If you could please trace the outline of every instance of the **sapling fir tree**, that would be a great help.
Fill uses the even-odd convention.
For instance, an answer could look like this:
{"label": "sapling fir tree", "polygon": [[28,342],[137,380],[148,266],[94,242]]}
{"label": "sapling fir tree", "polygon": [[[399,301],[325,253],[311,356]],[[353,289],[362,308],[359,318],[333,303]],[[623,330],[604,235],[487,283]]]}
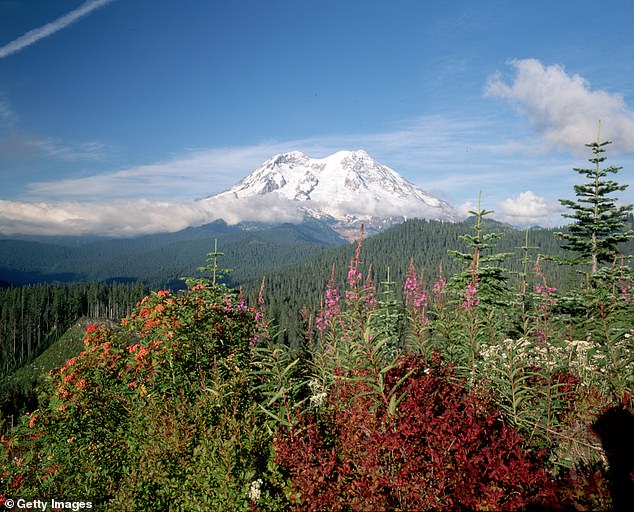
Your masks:
{"label": "sapling fir tree", "polygon": [[468,266],[461,272],[452,277],[453,284],[461,287],[468,286],[472,294],[477,290],[478,298],[489,304],[503,305],[507,302],[504,298],[505,291],[506,271],[500,263],[514,254],[507,252],[494,252],[495,242],[504,236],[501,232],[485,232],[484,217],[495,212],[481,208],[481,191],[478,196],[478,202],[477,209],[468,211],[474,217],[473,234],[467,234],[460,236],[470,250],[466,253],[450,249],[448,253],[453,257],[464,262]]}
{"label": "sapling fir tree", "polygon": [[557,233],[564,241],[563,247],[578,254],[577,258],[567,261],[571,263],[590,263],[593,275],[598,271],[600,262],[612,263],[619,253],[618,244],[624,242],[633,236],[633,231],[625,229],[628,212],[632,211],[632,205],[618,206],[614,197],[609,196],[615,192],[625,190],[628,185],[621,185],[615,181],[607,178],[609,173],[616,174],[622,167],[612,166],[601,168],[602,163],[606,160],[605,148],[611,141],[600,142],[600,128],[596,141],[586,145],[592,152],[594,156],[588,160],[594,165],[590,168],[575,168],[574,170],[586,178],[587,182],[573,187],[578,200],[560,199],[560,203],[572,212],[563,214],[563,216],[574,220],[565,233]]}

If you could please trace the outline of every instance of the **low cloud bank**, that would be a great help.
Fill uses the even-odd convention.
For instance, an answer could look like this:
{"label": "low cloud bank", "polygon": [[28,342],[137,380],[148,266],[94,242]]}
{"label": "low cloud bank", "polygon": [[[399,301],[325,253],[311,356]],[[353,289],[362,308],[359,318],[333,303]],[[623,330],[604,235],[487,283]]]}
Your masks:
{"label": "low cloud bank", "polygon": [[246,202],[227,200],[190,201],[186,202],[159,202],[144,200],[120,200],[109,202],[43,202],[31,203],[0,200],[0,234],[9,236],[15,234],[46,235],[86,235],[129,236],[162,232],[172,232],[222,219],[231,224],[247,220],[256,220],[264,222],[274,222],[301,221],[301,214],[287,204],[259,198]]}
{"label": "low cloud bank", "polygon": [[[15,234],[48,235],[86,235],[129,236],[161,232],[172,232],[222,219],[231,224],[246,221],[273,222],[301,222],[307,210],[321,210],[323,205],[310,201],[298,202],[270,195],[243,199],[224,197],[182,202],[160,202],[145,200],[119,200],[108,202],[20,202],[0,200],[0,234],[9,236]],[[364,201],[362,205],[357,202],[341,203],[328,208],[336,216],[354,215],[358,216],[371,215],[379,217],[394,216],[443,218],[449,220],[458,220],[452,209],[444,210],[407,203],[391,204]]]}

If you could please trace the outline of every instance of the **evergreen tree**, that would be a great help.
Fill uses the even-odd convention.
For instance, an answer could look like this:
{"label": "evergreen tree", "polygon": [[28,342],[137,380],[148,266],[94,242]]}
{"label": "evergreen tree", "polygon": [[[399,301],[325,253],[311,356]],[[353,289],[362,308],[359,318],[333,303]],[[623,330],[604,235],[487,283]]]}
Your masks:
{"label": "evergreen tree", "polygon": [[455,274],[452,279],[453,284],[462,287],[466,284],[477,288],[479,296],[486,302],[500,305],[505,303],[503,296],[505,292],[506,269],[501,266],[501,262],[512,256],[513,252],[493,252],[496,242],[505,235],[500,232],[485,232],[484,220],[485,216],[495,212],[481,208],[481,192],[479,193],[477,209],[468,211],[474,216],[473,234],[465,234],[460,237],[471,251],[467,253],[455,250],[448,250],[449,255],[460,261],[466,263],[467,267],[461,272]]}
{"label": "evergreen tree", "polygon": [[567,232],[557,234],[565,241],[563,248],[579,253],[579,257],[570,262],[574,263],[590,263],[593,274],[597,272],[600,262],[612,262],[619,253],[618,244],[626,241],[633,236],[633,231],[625,229],[628,212],[632,211],[632,205],[617,206],[614,199],[610,194],[627,189],[627,185],[620,185],[615,180],[606,179],[609,173],[616,173],[623,167],[611,166],[602,169],[601,165],[606,159],[604,148],[612,141],[600,142],[600,128],[597,141],[586,145],[592,152],[594,156],[588,160],[594,165],[590,168],[577,168],[573,170],[586,177],[587,183],[574,186],[575,194],[579,198],[575,201],[566,199],[559,200],[561,204],[573,211],[562,216],[577,221],[568,226]]}

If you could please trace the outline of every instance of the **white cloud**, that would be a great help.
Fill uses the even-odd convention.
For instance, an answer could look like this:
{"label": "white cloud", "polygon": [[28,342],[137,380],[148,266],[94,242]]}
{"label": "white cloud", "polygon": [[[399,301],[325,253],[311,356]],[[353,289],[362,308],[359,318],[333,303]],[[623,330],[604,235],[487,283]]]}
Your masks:
{"label": "white cloud", "polygon": [[213,215],[196,204],[155,202],[145,200],[92,203],[66,202],[35,202],[31,203],[0,200],[0,233],[7,235],[17,233],[46,235],[51,234],[76,235],[95,234],[122,236],[163,231],[176,231],[191,225],[197,225],[213,219]]}
{"label": "white cloud", "polygon": [[601,119],[601,140],[611,139],[615,142],[614,148],[623,151],[634,151],[634,114],[629,108],[620,94],[613,94],[600,90],[592,90],[587,80],[576,74],[571,76],[559,65],[545,66],[537,59],[513,60],[512,63],[516,73],[511,84],[507,84],[499,73],[489,78],[486,88],[487,95],[506,99],[515,104],[527,117],[533,129],[543,134],[548,143],[559,148],[579,150],[584,148],[584,144],[596,140],[598,119]]}
{"label": "white cloud", "polygon": [[114,1],[115,0],[89,0],[74,10],[52,22],[46,24],[41,27],[29,31],[4,46],[0,47],[0,58],[4,58],[29,46],[44,38],[49,36],[69,26],[93,11]]}
{"label": "white cloud", "polygon": [[553,217],[564,209],[559,203],[554,203],[549,201],[543,197],[535,195],[531,190],[520,192],[516,197],[506,199],[498,203],[498,208],[494,216],[498,220],[519,226],[538,225],[545,227],[549,227],[553,225]]}
{"label": "white cloud", "polygon": [[[250,146],[213,148],[190,150],[158,162],[124,168],[119,170],[50,181],[33,182],[27,185],[29,198],[44,200],[48,198],[87,200],[97,200],[107,198],[129,199],[141,197],[170,200],[191,199],[218,193],[230,187],[274,154],[295,150],[301,151],[312,157],[323,157],[343,149],[365,149],[374,157],[412,180],[414,175],[428,175],[430,182],[442,175],[446,176],[464,168],[464,163],[455,163],[455,155],[464,152],[463,148],[471,148],[474,155],[489,151],[500,152],[499,148],[482,144],[479,138],[485,130],[486,122],[466,121],[435,117],[428,117],[415,120],[381,133],[339,136],[335,135],[283,141],[269,141]],[[478,166],[483,174],[486,167],[481,158],[473,158],[471,170]],[[419,183],[425,189],[426,183]]]}
{"label": "white cloud", "polygon": [[9,125],[13,123],[16,117],[15,113],[9,100],[4,94],[0,93],[0,120],[3,125]]}
{"label": "white cloud", "polygon": [[143,197],[161,200],[192,199],[217,193],[231,186],[265,160],[271,157],[275,149],[282,149],[271,145],[254,146],[233,148],[219,148],[191,151],[168,160],[83,177],[69,178],[60,180],[30,183],[28,187],[29,195],[36,198],[45,198],[52,197],[70,199],[95,200],[107,198],[128,199]]}
{"label": "white cloud", "polygon": [[467,201],[455,207],[459,217],[465,219],[472,215],[471,211],[476,211],[476,206],[471,201]]}
{"label": "white cloud", "polygon": [[302,216],[292,203],[265,197],[238,202],[231,199],[200,201],[185,201],[179,202],[151,201],[143,199],[133,200],[118,200],[110,202],[83,202],[69,201],[47,202],[21,202],[0,200],[0,234],[7,235],[17,234],[56,235],[89,235],[128,236],[161,232],[171,232],[207,223],[217,219],[222,219],[231,224],[247,220],[256,220],[264,222],[281,222],[300,221]]}

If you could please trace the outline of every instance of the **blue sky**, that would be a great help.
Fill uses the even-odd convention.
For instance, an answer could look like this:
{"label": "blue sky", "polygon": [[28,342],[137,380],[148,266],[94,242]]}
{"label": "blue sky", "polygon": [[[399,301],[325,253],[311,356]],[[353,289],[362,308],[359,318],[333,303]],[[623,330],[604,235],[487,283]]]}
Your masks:
{"label": "blue sky", "polygon": [[585,167],[590,156],[582,144],[595,140],[600,117],[602,138],[609,138],[608,164],[624,166],[616,178],[631,187],[619,195],[624,203],[634,202],[634,13],[632,0],[570,0],[525,2],[496,0],[256,0],[167,2],[160,0],[0,0],[0,232],[129,234],[179,228],[210,220],[191,200],[224,191],[274,154],[297,149],[315,158],[345,149],[362,149],[415,184],[465,210],[474,205],[481,189],[483,204],[500,219],[519,224],[560,224],[558,199],[575,197],[571,186],[580,179],[572,167]]}

